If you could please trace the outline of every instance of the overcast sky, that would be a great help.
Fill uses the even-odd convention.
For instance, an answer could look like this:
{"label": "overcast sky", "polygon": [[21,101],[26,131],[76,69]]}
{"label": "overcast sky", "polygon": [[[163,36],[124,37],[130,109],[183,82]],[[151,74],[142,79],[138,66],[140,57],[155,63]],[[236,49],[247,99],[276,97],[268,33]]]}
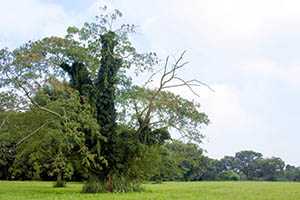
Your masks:
{"label": "overcast sky", "polygon": [[[0,0],[0,48],[7,47],[13,49],[30,40],[36,40],[50,35],[64,36],[67,26],[80,26],[86,21],[91,21],[95,15],[99,14],[99,6],[106,5],[110,7],[119,9],[124,15],[121,21],[139,25],[138,33],[132,37],[135,46],[142,52],[155,51],[164,59],[166,55],[177,55],[184,50],[188,50],[184,59],[190,63],[180,73],[186,79],[198,79],[210,85],[217,92],[212,92],[203,86],[199,91],[200,97],[194,99],[202,104],[202,111],[206,112],[212,123],[201,131],[206,137],[202,146],[208,151],[207,155],[213,158],[221,158],[225,155],[231,155],[242,150],[253,150],[261,153],[266,157],[276,156],[281,158],[287,163],[300,166],[300,152],[299,148],[300,136],[300,40],[300,0],[294,0],[159,0],[44,0]],[[193,98],[191,94],[185,89],[176,91],[187,98]]]}

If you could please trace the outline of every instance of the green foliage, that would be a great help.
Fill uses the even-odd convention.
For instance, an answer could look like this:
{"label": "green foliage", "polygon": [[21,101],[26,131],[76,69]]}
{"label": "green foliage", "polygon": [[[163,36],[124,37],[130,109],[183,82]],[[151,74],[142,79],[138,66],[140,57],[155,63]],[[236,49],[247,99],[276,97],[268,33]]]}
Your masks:
{"label": "green foliage", "polygon": [[219,172],[220,173],[218,166],[219,166],[219,161],[214,159],[209,158],[205,158],[206,163],[204,171],[202,176],[200,180],[209,181],[213,181],[217,180],[217,176]]}
{"label": "green foliage", "polygon": [[8,126],[12,121],[16,120],[16,117],[17,113],[13,111],[4,111],[0,113],[0,120],[1,125],[0,130],[0,179],[3,180],[8,180],[12,179],[11,173],[12,173],[13,168],[13,164],[14,158],[16,153],[15,148],[16,143],[13,141],[16,141],[16,134],[14,135],[9,134],[9,130],[10,131],[16,127]]}
{"label": "green foliage", "polygon": [[174,141],[171,143],[166,143],[163,148],[160,149],[161,158],[161,162],[158,173],[151,179],[156,180],[171,180],[190,181],[201,180],[206,168],[207,168],[208,162],[207,157],[203,156],[203,152],[196,144],[188,143],[186,144],[182,142],[178,141]]}
{"label": "green foliage", "polygon": [[[225,156],[225,157],[219,160],[211,159],[202,155],[202,150],[197,150],[197,147],[192,144],[179,142],[166,143],[160,150],[160,160],[159,171],[152,178],[152,180],[157,181],[163,180],[167,181],[182,180],[180,181],[195,180],[199,181],[230,180],[252,180],[277,181],[299,181],[300,169],[293,166],[287,165],[286,169],[284,170],[285,163],[279,158],[274,157],[270,158],[263,158],[261,154],[253,151],[242,151],[237,153],[238,157]],[[247,177],[244,173],[247,173],[252,175],[251,177]],[[244,171],[249,170],[251,171]]]}
{"label": "green foliage", "polygon": [[84,184],[82,189],[82,193],[97,193],[116,192],[131,192],[129,191],[140,192],[145,190],[145,189],[142,185],[141,187],[141,182],[140,182],[136,180],[130,180],[126,177],[122,176],[117,176],[115,173],[114,177],[112,177],[106,182],[100,181],[100,180],[96,178],[90,179],[86,182]]}
{"label": "green foliage", "polygon": [[[76,169],[73,163],[80,162],[81,166],[97,165],[97,162],[102,161],[103,157],[93,154],[86,146],[85,142],[88,134],[93,135],[96,141],[103,139],[99,132],[99,127],[95,119],[91,116],[90,106],[83,101],[76,93],[66,85],[60,83],[55,80],[50,80],[34,97],[36,101],[44,108],[55,112],[62,116],[61,118],[41,110],[31,110],[24,112],[15,113],[13,123],[7,123],[6,134],[1,133],[2,141],[16,144],[14,150],[16,153],[13,158],[13,169],[10,173],[17,179],[39,179],[43,176],[53,176],[62,172],[65,179],[70,179]],[[5,135],[10,135],[10,137],[5,137]]]}
{"label": "green foliage", "polygon": [[240,180],[240,176],[234,172],[232,171],[225,171],[221,172],[219,175],[218,173],[217,180],[222,181],[236,181]]}
{"label": "green foliage", "polygon": [[99,92],[97,97],[97,102],[96,106],[97,112],[97,119],[100,126],[100,131],[107,139],[107,143],[104,143],[102,150],[109,165],[105,166],[101,173],[103,181],[108,179],[107,175],[113,171],[118,171],[122,170],[123,166],[119,166],[121,165],[120,159],[125,155],[120,155],[118,151],[117,140],[117,130],[115,100],[116,76],[121,66],[121,60],[114,57],[114,51],[117,44],[115,40],[115,33],[110,31],[104,34],[101,38],[102,49],[101,50],[101,55],[100,68],[98,74],[98,78],[96,83],[96,87]]}
{"label": "green foliage", "polygon": [[259,171],[261,176],[264,180],[271,181],[275,181],[284,174],[283,173],[283,172],[285,164],[280,158],[273,157],[271,158],[262,159],[258,160]]}
{"label": "green foliage", "polygon": [[82,190],[82,193],[103,193],[107,192],[105,185],[105,183],[98,180],[89,180],[89,181],[84,183]]}
{"label": "green foliage", "polygon": [[[179,96],[167,91],[161,91],[153,101],[152,110],[147,127],[153,129],[164,127],[170,132],[176,132],[180,134],[185,138],[198,143],[201,143],[203,136],[200,131],[203,125],[209,125],[209,120],[206,114],[200,111],[200,104],[193,101],[187,100]],[[119,93],[117,99],[119,109],[120,107],[119,119],[122,123],[127,124],[131,127],[135,128],[139,127],[146,114],[145,111],[148,108],[150,99],[154,94],[156,90],[147,89],[140,87],[131,84],[130,79],[124,88],[118,91]]]}
{"label": "green foliage", "polygon": [[284,174],[283,176],[285,180],[292,181],[298,181],[299,183],[300,179],[300,169],[299,167],[297,168],[294,166],[288,164],[285,169]]}
{"label": "green foliage", "polygon": [[224,156],[224,158],[220,159],[220,162],[218,164],[218,172],[227,171],[231,171],[238,172],[239,170],[237,168],[237,163],[235,159],[235,157],[229,156]]}
{"label": "green foliage", "polygon": [[183,175],[179,167],[178,166],[178,161],[172,151],[171,151],[164,146],[159,149],[160,157],[157,157],[160,159],[156,159],[159,161],[158,170],[157,168],[155,175],[150,179],[160,183],[162,180],[166,181],[177,180],[181,179],[183,176]]}
{"label": "green foliage", "polygon": [[235,156],[235,162],[239,171],[243,173],[247,178],[249,180],[251,180],[258,176],[257,175],[258,168],[257,161],[263,157],[261,153],[259,153],[252,151],[240,151],[242,152],[237,152]]}

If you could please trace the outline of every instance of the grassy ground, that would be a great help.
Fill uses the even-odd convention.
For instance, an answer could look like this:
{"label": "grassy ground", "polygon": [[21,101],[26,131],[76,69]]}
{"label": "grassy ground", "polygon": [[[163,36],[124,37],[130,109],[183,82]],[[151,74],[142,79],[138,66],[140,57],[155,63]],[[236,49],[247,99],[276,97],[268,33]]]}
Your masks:
{"label": "grassy ground", "polygon": [[84,199],[95,200],[111,199],[120,200],[172,200],[202,200],[200,199],[207,200],[300,200],[300,183],[276,182],[166,182],[162,184],[146,184],[146,192],[136,193],[114,194],[80,194],[82,183],[68,183],[67,188],[53,188],[51,182],[16,182],[0,181],[0,200],[36,200],[40,199],[63,200],[86,200]]}

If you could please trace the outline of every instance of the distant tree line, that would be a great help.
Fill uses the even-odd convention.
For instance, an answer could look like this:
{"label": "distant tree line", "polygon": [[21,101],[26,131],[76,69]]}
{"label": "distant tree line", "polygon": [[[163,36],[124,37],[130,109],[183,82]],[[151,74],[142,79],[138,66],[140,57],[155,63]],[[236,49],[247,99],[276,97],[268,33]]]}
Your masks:
{"label": "distant tree line", "polygon": [[196,144],[190,143],[184,143],[180,141],[174,141],[165,144],[160,150],[160,163],[158,173],[152,177],[152,180],[161,181],[228,181],[248,180],[271,181],[300,181],[300,167],[296,167],[285,163],[280,157],[263,158],[263,154],[253,151],[241,151],[236,153],[235,156],[226,156],[219,160],[210,158],[204,155],[203,154],[203,149],[199,148]]}
{"label": "distant tree line", "polygon": [[[225,156],[220,160],[209,158],[203,154],[203,150],[197,145],[193,143],[185,143],[181,141],[174,140],[166,143],[159,148],[153,150],[143,157],[144,166],[136,166],[143,176],[144,180],[148,180],[160,182],[163,181],[234,181],[245,180],[268,181],[300,181],[300,168],[288,164],[286,166],[284,161],[278,157],[266,158],[260,153],[252,151],[241,151],[236,153],[235,156]],[[43,180],[50,181],[55,179],[51,174],[51,167],[45,165],[47,157],[39,161],[44,163],[39,163],[35,157],[36,155],[31,156],[30,154],[25,152],[21,154],[22,160],[17,154],[17,152],[11,151],[11,147],[1,147],[0,168],[0,180]],[[79,160],[71,160],[72,172],[69,179],[73,181],[82,181],[86,179],[85,171],[85,167],[79,163]],[[39,157],[44,153],[41,150]],[[145,166],[151,166],[146,169]]]}

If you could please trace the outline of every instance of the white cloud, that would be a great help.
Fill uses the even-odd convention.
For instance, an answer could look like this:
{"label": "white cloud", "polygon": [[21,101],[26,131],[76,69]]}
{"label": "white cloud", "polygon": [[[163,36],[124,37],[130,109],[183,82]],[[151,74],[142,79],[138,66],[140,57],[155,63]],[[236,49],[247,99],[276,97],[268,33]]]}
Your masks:
{"label": "white cloud", "polygon": [[256,77],[257,76],[262,75],[265,77],[269,78],[273,78],[286,82],[300,86],[300,81],[299,76],[300,78],[300,64],[294,64],[290,66],[282,66],[275,62],[270,60],[264,60],[262,61],[251,61],[243,63],[236,64],[235,67],[237,69],[244,73],[254,73]]}
{"label": "white cloud", "polygon": [[299,31],[300,15],[299,11],[300,7],[300,2],[295,0],[285,1],[287,0],[253,0],[249,1],[231,0],[209,0],[200,1],[192,0],[188,2],[184,1],[177,0],[173,1],[160,1],[163,7],[168,8],[168,14],[171,16],[177,18],[173,21],[183,22],[186,26],[177,28],[187,28],[186,31],[194,32],[200,39],[211,45],[218,47],[237,47],[254,46],[270,34],[280,34],[280,32]]}
{"label": "white cloud", "polygon": [[[43,3],[37,0],[24,0],[20,1],[16,0],[9,0],[1,3],[0,12],[0,25],[1,29],[0,34],[2,40],[6,40],[9,42],[1,42],[5,44],[3,45],[16,47],[15,45],[26,42],[27,40],[38,39],[42,37],[53,35],[60,36],[64,36],[66,32],[66,29],[68,26],[81,24],[83,21],[83,15],[79,13],[67,13],[61,5],[48,3]],[[12,41],[11,37],[13,37],[14,42],[10,42]]]}
{"label": "white cloud", "polygon": [[241,101],[241,96],[240,92],[236,88],[226,85],[213,85],[213,87],[216,92],[212,93],[213,92],[202,94],[202,96],[200,92],[201,97],[199,100],[203,106],[204,109],[207,113],[211,119],[212,123],[219,124],[217,125],[223,126],[225,125],[234,127],[238,129],[241,128],[247,128],[255,126],[256,121],[254,116],[252,116],[249,112],[245,110],[244,106]]}
{"label": "white cloud", "polygon": [[99,8],[104,6],[108,7],[106,8],[110,10],[117,9],[119,9],[115,7],[114,4],[110,3],[112,2],[108,0],[95,0],[94,3],[89,6],[88,10],[91,15],[92,12],[93,16],[100,14],[99,13]]}
{"label": "white cloud", "polygon": [[[188,88],[182,87],[170,90],[170,91],[183,97],[191,100],[193,99],[197,101],[201,104],[201,111],[206,113],[211,121],[211,125],[216,126],[225,127],[229,127],[236,130],[252,128],[259,127],[260,123],[257,117],[247,110],[246,111],[247,106],[241,99],[242,94],[238,89],[233,87],[229,85],[221,84],[217,85],[210,85],[216,91],[214,92],[210,90],[204,86],[199,88],[195,90],[200,97],[195,96]],[[218,135],[223,133],[219,132]]]}
{"label": "white cloud", "polygon": [[203,130],[199,130],[201,134],[205,134],[206,138],[201,146],[208,151],[208,156],[215,158],[221,158],[225,155],[232,155],[236,152],[247,149],[255,150],[259,151],[263,148],[269,133],[268,127],[268,123],[259,116],[257,114],[254,110],[248,110],[247,102],[243,102],[242,97],[242,92],[233,86],[224,84],[216,84],[210,86],[216,91],[214,92],[205,87],[200,87],[194,90],[201,96],[199,97],[195,96],[188,88],[182,87],[174,89],[170,89],[170,91],[183,97],[184,98],[191,100],[193,99],[201,104],[201,110],[199,111],[206,113],[211,122],[208,126],[204,126]]}
{"label": "white cloud", "polygon": [[266,135],[268,134],[266,121],[262,119],[253,110],[249,110],[247,103],[242,100],[242,94],[240,90],[231,85],[220,84],[211,86],[217,92],[210,92],[209,90],[201,89],[200,92],[200,97],[198,100],[201,104],[203,110],[208,116],[212,123],[202,131],[207,137],[202,146],[207,150],[210,157],[219,158],[223,157],[225,155],[232,155],[236,152],[247,149],[256,150],[264,145]]}

